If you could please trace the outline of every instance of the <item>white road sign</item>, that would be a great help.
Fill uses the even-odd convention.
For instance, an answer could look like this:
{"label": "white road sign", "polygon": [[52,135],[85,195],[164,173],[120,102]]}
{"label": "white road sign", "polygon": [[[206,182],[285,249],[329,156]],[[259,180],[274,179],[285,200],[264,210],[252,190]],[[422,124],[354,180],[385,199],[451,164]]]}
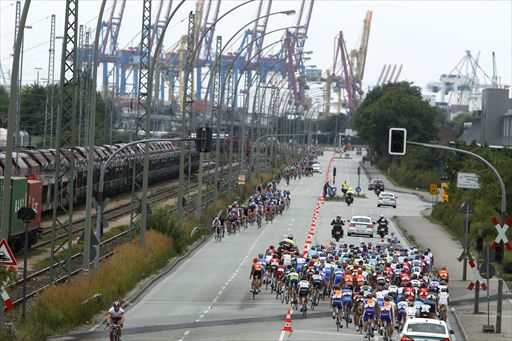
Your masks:
{"label": "white road sign", "polygon": [[457,174],[457,187],[459,188],[472,189],[479,189],[480,187],[478,180],[478,176],[474,173],[464,173],[460,172],[458,173]]}

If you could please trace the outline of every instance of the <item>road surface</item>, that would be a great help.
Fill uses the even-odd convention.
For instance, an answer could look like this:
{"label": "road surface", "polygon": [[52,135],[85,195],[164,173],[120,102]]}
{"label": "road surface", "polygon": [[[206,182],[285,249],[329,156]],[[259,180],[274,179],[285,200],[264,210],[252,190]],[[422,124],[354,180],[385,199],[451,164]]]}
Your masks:
{"label": "road surface", "polygon": [[[320,159],[324,173],[290,182],[288,188],[292,194],[291,206],[271,224],[264,224],[262,229],[251,227],[235,236],[228,236],[220,243],[210,240],[193,253],[170,273],[152,286],[131,306],[127,308],[122,341],[149,340],[279,340],[288,307],[281,303],[264,288],[254,301],[249,290],[250,286],[249,276],[251,260],[270,245],[275,245],[287,234],[292,233],[301,249],[311,225],[312,216],[324,183],[324,177],[332,152],[327,152]],[[354,204],[349,207],[343,202],[327,201],[320,208],[314,242],[325,243],[330,240],[330,222],[337,214],[348,220],[353,215],[370,215],[375,221],[381,213],[389,220],[393,216],[418,216],[427,205],[412,194],[398,194],[398,208],[387,207],[377,208],[375,195],[371,192],[368,198],[355,198]],[[320,303],[314,312],[310,311],[307,318],[303,319],[300,313],[292,315],[293,335],[286,335],[286,340],[345,340],[364,339],[352,325],[337,332],[335,324],[329,312],[329,304],[327,300]],[[337,168],[336,184],[338,188],[345,179],[355,188],[357,184],[357,168],[360,157],[352,153],[352,159],[334,159],[332,166]],[[106,337],[105,326],[101,325],[92,332],[69,335],[58,340],[100,340]],[[358,244],[363,241],[376,243],[380,239],[361,236],[347,237],[345,232],[344,242]],[[363,191],[367,189],[367,178],[362,174],[360,184]],[[391,222],[390,231],[398,232]],[[286,188],[283,180],[279,188]]]}

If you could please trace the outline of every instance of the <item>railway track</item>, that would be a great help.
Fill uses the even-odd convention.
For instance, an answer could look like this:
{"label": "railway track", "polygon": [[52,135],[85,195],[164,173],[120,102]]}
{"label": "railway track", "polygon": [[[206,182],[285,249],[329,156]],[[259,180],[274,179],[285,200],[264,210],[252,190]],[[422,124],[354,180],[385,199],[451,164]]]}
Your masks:
{"label": "railway track", "polygon": [[[169,188],[149,194],[148,199],[149,204],[151,204],[173,198],[177,196],[179,184],[176,184],[170,188]],[[126,203],[110,209],[105,210],[104,215],[105,220],[110,221],[122,217],[131,211],[131,202]],[[75,237],[84,230],[85,218],[81,217],[74,220],[73,225],[73,236]],[[31,246],[31,250],[35,250],[51,244],[51,239],[42,240]],[[189,190],[197,188],[198,182],[197,176],[194,176],[189,186]],[[67,233],[63,233],[56,236],[56,241],[65,240],[69,237]],[[51,228],[45,228],[41,234],[41,236],[47,236],[51,234]],[[210,172],[215,165],[208,165],[205,171]],[[203,183],[204,185],[208,179],[203,179]],[[92,221],[95,221],[94,216]],[[21,254],[20,251],[17,255]],[[224,169],[227,166],[223,166]]]}
{"label": "railway track", "polygon": [[[50,272],[50,267],[46,267],[27,276],[27,293],[26,298],[29,299],[35,296],[50,286],[49,274]],[[112,256],[116,247],[131,240],[128,229],[115,235],[110,238],[100,242],[100,262]],[[22,304],[22,294],[23,278],[8,285],[7,288],[15,306]],[[67,280],[67,274],[63,266],[67,260],[64,260],[54,264],[54,284],[62,283]],[[78,274],[82,271],[82,252],[74,254],[71,258],[72,270],[71,275],[74,276]],[[213,190],[202,195],[202,207],[208,206],[213,200]],[[185,215],[189,215],[193,213],[195,209],[195,203],[192,199],[185,207]],[[222,188],[223,193],[227,192],[227,183]],[[175,211],[176,207],[172,207],[171,212]]]}
{"label": "railway track", "polygon": [[[27,289],[26,300],[30,299],[40,293],[51,285],[49,277],[50,267],[46,267],[42,269],[32,273],[27,276]],[[109,238],[100,242],[100,254],[99,258],[100,262],[112,256],[116,247],[130,241],[130,230],[126,230]],[[22,294],[23,278],[10,284],[6,287],[9,291],[15,307],[22,303]],[[53,265],[55,281],[52,284],[64,283],[67,279],[67,272],[63,266],[67,260],[62,260]],[[175,197],[178,193],[178,187],[155,193],[148,200],[152,203]],[[130,204],[106,211],[105,215],[107,219],[113,219],[130,213]],[[82,271],[82,252],[74,254],[71,258],[72,276],[74,276]],[[195,211],[195,199],[198,195],[191,195],[192,199],[188,201],[185,207],[185,215],[189,215]],[[213,190],[202,194],[202,207],[208,206],[213,200]],[[228,189],[228,184],[226,183],[221,186],[221,193],[226,193]],[[75,224],[83,224],[83,219],[76,221]],[[177,207],[172,207],[171,212],[175,211]],[[231,185],[236,185],[236,179]],[[77,233],[83,230],[83,225],[80,231],[74,231]],[[197,187],[197,181],[193,187]],[[49,244],[46,240],[44,245]]]}

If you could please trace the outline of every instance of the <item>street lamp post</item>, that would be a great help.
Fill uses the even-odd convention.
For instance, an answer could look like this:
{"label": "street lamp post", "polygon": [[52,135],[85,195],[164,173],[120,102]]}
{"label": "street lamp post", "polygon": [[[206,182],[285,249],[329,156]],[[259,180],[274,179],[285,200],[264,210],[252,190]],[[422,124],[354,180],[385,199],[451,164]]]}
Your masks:
{"label": "street lamp post", "polygon": [[37,68],[33,68],[35,69],[37,73],[36,80],[36,85],[39,85],[39,71],[43,69],[40,67],[35,67]]}

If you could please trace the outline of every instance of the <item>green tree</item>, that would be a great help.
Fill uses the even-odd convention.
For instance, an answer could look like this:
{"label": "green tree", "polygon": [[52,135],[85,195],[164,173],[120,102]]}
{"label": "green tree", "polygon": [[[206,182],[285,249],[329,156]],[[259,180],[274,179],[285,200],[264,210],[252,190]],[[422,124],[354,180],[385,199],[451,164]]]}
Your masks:
{"label": "green tree", "polygon": [[0,86],[0,124],[2,127],[6,127],[7,123],[8,110],[9,102],[9,98],[8,94],[3,86]]}
{"label": "green tree", "polygon": [[436,123],[439,112],[422,99],[420,88],[408,82],[401,82],[387,84],[381,87],[377,87],[370,91],[356,113],[354,119],[354,125],[358,132],[359,136],[365,140],[373,150],[382,156],[387,154],[388,131],[390,127],[402,127],[407,129],[408,133],[408,140],[416,141],[429,142],[437,138],[438,130]]}
{"label": "green tree", "polygon": [[45,116],[46,96],[46,88],[35,84],[22,87],[20,94],[20,112],[21,116],[20,123],[20,129],[25,130],[31,135],[40,135],[43,133]]}

